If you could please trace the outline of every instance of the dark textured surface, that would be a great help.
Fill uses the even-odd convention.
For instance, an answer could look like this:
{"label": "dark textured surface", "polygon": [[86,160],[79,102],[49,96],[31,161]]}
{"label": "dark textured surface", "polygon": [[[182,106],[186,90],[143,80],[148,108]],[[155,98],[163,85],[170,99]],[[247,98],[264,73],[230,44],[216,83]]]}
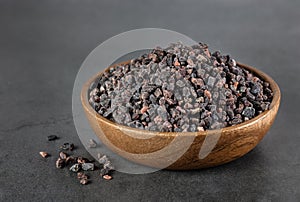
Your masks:
{"label": "dark textured surface", "polygon": [[[120,201],[182,201],[186,200],[199,201],[222,200],[233,201],[300,201],[300,136],[297,125],[300,120],[298,103],[300,102],[299,83],[300,68],[298,63],[300,34],[300,1],[241,1],[236,0],[222,1],[151,1],[147,2],[139,1],[126,2],[122,1],[6,1],[1,0],[0,5],[0,151],[0,201],[93,201],[97,200]],[[96,172],[91,185],[83,186],[66,170],[57,170],[54,165],[54,156],[43,160],[37,152],[45,149],[54,155],[58,146],[65,141],[73,141],[78,147],[75,153],[87,155],[79,140],[72,120],[71,101],[73,83],[77,72],[84,59],[93,48],[108,38],[121,32],[140,27],[158,27],[170,29],[186,34],[195,40],[208,43],[212,49],[220,49],[242,62],[257,67],[272,76],[278,83],[282,91],[282,103],[275,123],[263,141],[249,154],[231,163],[211,169],[184,172],[164,171],[143,175],[131,175],[120,173],[115,174],[115,179],[109,182],[96,180]],[[62,138],[58,141],[48,143],[46,137],[51,134],[56,134]]]}

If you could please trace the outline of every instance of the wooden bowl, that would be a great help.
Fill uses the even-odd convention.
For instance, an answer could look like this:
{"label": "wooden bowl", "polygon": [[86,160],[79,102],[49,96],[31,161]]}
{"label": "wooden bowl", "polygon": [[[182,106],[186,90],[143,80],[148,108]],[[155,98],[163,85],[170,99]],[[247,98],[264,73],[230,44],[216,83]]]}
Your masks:
{"label": "wooden bowl", "polygon": [[[250,120],[237,125],[228,127],[218,130],[209,130],[201,132],[157,132],[133,128],[117,124],[99,115],[90,105],[88,101],[88,89],[93,81],[102,74],[102,72],[87,81],[83,87],[81,94],[81,99],[84,110],[88,120],[95,133],[106,146],[119,155],[131,161],[144,165],[157,168],[163,168],[177,170],[183,170],[205,168],[220,165],[236,159],[244,155],[250,151],[259,143],[270,128],[276,116],[280,103],[280,89],[273,79],[264,73],[250,66],[238,63],[239,66],[248,70],[254,73],[264,80],[269,82],[274,94],[270,109]],[[116,65],[129,63],[125,62]]]}

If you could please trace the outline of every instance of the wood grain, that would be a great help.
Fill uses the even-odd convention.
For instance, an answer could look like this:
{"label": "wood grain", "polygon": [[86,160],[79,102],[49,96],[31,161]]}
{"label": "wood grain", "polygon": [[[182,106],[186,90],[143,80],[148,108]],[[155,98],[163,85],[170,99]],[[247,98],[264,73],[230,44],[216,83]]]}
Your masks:
{"label": "wood grain", "polygon": [[[82,89],[81,96],[82,105],[88,120],[95,133],[105,145],[118,154],[123,157],[134,162],[153,167],[177,170],[184,170],[204,168],[220,165],[234,160],[244,155],[253,149],[262,139],[268,131],[273,123],[277,113],[280,103],[280,89],[273,79],[259,70],[244,64],[238,63],[239,67],[246,68],[264,80],[270,83],[270,86],[273,91],[274,95],[272,102],[269,109],[258,116],[250,120],[234,126],[224,128],[220,130],[214,130],[199,132],[184,132],[180,133],[172,132],[156,132],[132,128],[117,124],[101,116],[95,112],[88,102],[88,88],[93,81],[103,73],[101,72],[86,82]],[[208,155],[204,159],[199,158],[199,153],[202,145],[206,138],[213,137],[214,134],[219,138],[216,144]],[[126,64],[126,61],[121,64]]]}

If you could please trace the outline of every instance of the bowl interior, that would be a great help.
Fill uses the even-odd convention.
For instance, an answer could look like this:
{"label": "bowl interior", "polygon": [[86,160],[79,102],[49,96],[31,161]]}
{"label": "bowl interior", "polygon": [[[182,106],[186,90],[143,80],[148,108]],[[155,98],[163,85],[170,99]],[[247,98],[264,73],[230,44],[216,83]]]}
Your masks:
{"label": "bowl interior", "polygon": [[[263,80],[268,82],[273,92],[273,98],[271,103],[269,109],[265,111],[257,116],[249,120],[236,125],[227,127],[220,129],[202,131],[194,132],[180,132],[181,135],[191,136],[202,134],[200,135],[205,135],[214,134],[220,130],[225,131],[236,130],[236,129],[247,125],[257,121],[264,118],[270,110],[279,105],[281,96],[279,87],[273,79],[269,76],[263,72],[255,68],[238,62],[237,65],[250,71]],[[178,132],[167,132],[151,131],[134,128],[127,126],[115,123],[110,120],[105,118],[97,113],[91,106],[88,101],[88,94],[89,88],[93,82],[103,74],[103,72],[100,72],[94,76],[89,80],[85,84],[82,89],[81,96],[82,103],[89,113],[93,114],[95,118],[108,125],[113,127],[117,127],[123,130],[130,132],[136,133],[141,138],[146,135],[153,135],[153,134],[161,136],[174,136],[178,135]],[[109,71],[109,69],[115,67],[119,65],[125,65],[130,63],[130,61],[127,61],[112,65],[103,71]]]}

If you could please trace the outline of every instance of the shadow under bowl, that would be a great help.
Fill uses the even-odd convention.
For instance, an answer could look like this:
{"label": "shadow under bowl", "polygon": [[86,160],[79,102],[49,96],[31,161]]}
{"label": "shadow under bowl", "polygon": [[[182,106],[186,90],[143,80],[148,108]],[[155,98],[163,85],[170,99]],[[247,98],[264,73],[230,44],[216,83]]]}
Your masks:
{"label": "shadow under bowl", "polygon": [[[239,66],[252,72],[265,81],[269,82],[274,95],[269,109],[252,119],[244,122],[240,124],[215,130],[210,130],[198,132],[158,132],[139,129],[129,127],[115,123],[99,115],[91,106],[88,101],[88,93],[90,85],[103,73],[101,72],[93,77],[88,81],[84,85],[81,92],[81,101],[87,118],[95,133],[106,146],[119,155],[133,162],[152,167],[176,170],[185,170],[211,167],[223,164],[234,160],[244,155],[253,149],[259,143],[270,128],[274,121],[280,104],[280,89],[273,79],[261,71],[245,64],[238,63]],[[106,71],[112,67],[123,64],[128,64],[128,62],[124,62],[112,66],[106,69]]]}

